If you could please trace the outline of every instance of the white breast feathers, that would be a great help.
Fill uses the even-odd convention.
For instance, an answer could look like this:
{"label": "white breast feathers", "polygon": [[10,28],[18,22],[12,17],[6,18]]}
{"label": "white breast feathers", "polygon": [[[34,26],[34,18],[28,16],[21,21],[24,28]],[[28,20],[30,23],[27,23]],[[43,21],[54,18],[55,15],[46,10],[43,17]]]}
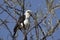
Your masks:
{"label": "white breast feathers", "polygon": [[[26,20],[25,18],[24,23],[25,26],[29,25],[30,22],[27,18]],[[23,26],[23,23],[21,23],[21,26]]]}
{"label": "white breast feathers", "polygon": [[24,24],[27,25],[29,24],[29,20],[27,19],[25,19]]}

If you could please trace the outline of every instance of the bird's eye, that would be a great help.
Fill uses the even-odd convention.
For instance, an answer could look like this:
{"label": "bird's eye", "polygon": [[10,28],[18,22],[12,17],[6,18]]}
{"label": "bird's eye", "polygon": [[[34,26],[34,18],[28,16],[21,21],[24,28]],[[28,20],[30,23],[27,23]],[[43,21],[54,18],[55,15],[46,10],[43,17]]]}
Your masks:
{"label": "bird's eye", "polygon": [[29,11],[26,13],[31,13]]}

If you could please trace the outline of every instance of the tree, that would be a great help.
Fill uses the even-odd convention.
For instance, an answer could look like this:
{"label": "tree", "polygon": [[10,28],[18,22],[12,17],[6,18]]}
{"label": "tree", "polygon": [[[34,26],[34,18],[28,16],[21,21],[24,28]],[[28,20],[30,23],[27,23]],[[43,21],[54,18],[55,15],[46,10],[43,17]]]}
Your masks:
{"label": "tree", "polygon": [[[53,40],[55,39],[53,35],[55,33],[55,31],[57,31],[57,29],[60,29],[59,26],[60,26],[60,20],[58,18],[56,14],[57,9],[60,10],[59,8],[60,8],[60,4],[57,3],[57,4],[54,4],[54,2],[58,2],[56,0],[45,0],[44,2],[46,3],[44,6],[46,6],[46,8],[45,9],[48,11],[43,10],[42,6],[38,7],[35,5],[37,8],[36,11],[33,12],[33,14],[30,15],[32,16],[32,19],[30,19],[31,21],[29,29],[24,30],[23,28],[21,28],[20,29],[18,28],[16,30],[17,33],[16,33],[16,36],[15,37],[13,37],[14,32],[13,31],[14,31],[14,27],[16,26],[16,23],[20,23],[18,22],[19,17],[25,13],[26,10],[28,10],[30,8],[35,6],[32,5],[34,2],[33,3],[30,3],[30,0],[3,0],[3,3],[2,4],[0,4],[0,30],[1,30],[1,33],[4,33],[4,36],[5,34],[8,35],[8,38],[6,40],[48,40],[48,37],[50,37],[51,36],[51,38]],[[1,40],[4,40],[5,36],[4,37],[0,36],[1,38],[0,38]],[[6,31],[6,33],[4,33],[2,30],[4,29],[4,31]],[[31,9],[32,12],[33,8]],[[21,34],[23,34],[23,36]],[[20,34],[21,36],[19,36]],[[22,39],[21,37],[23,37]],[[36,0],[39,1],[39,0]],[[34,24],[32,25],[32,24]],[[2,27],[4,27],[2,28]],[[19,30],[21,30],[19,31]],[[31,0],[32,1],[32,0]],[[40,0],[41,1],[41,0]],[[42,5],[42,4],[41,4]],[[45,11],[45,12],[44,11]],[[60,16],[59,16],[60,17]],[[32,21],[33,21],[33,22]],[[7,33],[7,34],[6,33]],[[1,34],[0,34],[1,35]],[[19,37],[19,38],[18,38]],[[59,38],[58,39],[59,39]]]}

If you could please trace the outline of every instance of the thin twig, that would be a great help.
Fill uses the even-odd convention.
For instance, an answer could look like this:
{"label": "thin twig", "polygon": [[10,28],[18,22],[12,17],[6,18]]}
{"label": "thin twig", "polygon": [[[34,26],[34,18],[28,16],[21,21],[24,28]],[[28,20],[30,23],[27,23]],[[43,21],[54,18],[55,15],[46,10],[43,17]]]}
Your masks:
{"label": "thin twig", "polygon": [[12,33],[4,21],[0,18],[1,21],[5,26],[9,32],[12,37]]}

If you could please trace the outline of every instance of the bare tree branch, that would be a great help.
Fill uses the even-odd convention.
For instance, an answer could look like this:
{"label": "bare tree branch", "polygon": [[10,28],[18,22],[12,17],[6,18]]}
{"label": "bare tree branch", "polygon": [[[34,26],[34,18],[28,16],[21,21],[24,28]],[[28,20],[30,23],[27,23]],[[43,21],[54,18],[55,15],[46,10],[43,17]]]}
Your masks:
{"label": "bare tree branch", "polygon": [[6,9],[1,6],[3,5],[0,5],[0,9],[1,8],[5,11],[16,21],[17,21],[17,19],[11,15],[11,13]]}
{"label": "bare tree branch", "polygon": [[52,30],[48,30],[50,31],[40,40],[44,40],[49,36],[50,36],[54,33],[60,22],[60,20],[58,20],[57,24],[55,26]]}
{"label": "bare tree branch", "polygon": [[4,21],[0,18],[1,22],[5,25],[6,29],[8,30],[11,36],[12,36],[12,33]]}

